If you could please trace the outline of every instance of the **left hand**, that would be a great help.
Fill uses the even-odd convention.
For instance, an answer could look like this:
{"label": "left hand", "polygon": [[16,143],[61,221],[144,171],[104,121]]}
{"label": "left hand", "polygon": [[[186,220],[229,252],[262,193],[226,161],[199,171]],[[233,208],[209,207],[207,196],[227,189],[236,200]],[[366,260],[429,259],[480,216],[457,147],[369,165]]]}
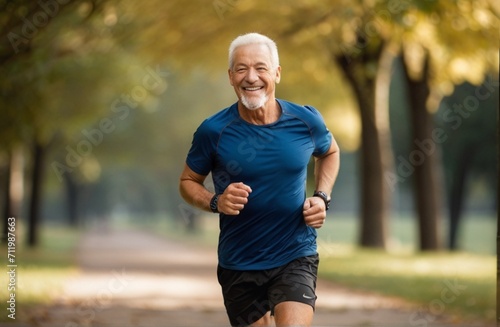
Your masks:
{"label": "left hand", "polygon": [[318,197],[310,197],[305,200],[303,207],[303,212],[305,224],[309,226],[317,229],[322,227],[325,222],[326,216],[326,210],[324,201]]}

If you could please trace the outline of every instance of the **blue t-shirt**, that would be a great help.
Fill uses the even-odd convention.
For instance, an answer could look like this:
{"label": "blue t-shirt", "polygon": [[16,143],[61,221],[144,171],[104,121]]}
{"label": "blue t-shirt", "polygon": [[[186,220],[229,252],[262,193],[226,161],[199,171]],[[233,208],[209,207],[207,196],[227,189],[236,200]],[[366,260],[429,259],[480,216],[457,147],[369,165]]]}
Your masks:
{"label": "blue t-shirt", "polygon": [[220,230],[218,250],[219,264],[226,269],[241,270],[263,270],[281,266],[297,258],[316,254],[316,230],[305,224],[302,211],[306,195],[307,166],[312,155],[320,156],[328,151],[332,141],[332,137],[319,112],[314,108],[307,106],[301,106],[282,100],[277,100],[282,110],[280,118],[274,123],[267,125],[254,125],[240,118],[236,103],[205,120],[196,131],[186,162],[190,169],[201,175],[208,175],[211,171],[216,193],[222,193],[229,184],[240,181],[251,187],[252,191],[244,208],[239,215],[230,215],[220,214]]}

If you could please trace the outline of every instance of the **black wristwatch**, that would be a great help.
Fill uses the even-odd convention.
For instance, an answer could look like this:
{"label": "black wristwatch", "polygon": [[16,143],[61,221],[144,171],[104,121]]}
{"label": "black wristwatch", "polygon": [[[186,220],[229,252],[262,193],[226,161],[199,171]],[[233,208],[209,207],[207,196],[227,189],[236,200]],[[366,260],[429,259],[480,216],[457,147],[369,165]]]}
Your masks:
{"label": "black wristwatch", "polygon": [[315,191],[313,195],[313,196],[318,197],[320,197],[325,203],[325,210],[328,210],[330,206],[331,199],[329,199],[326,193],[321,191]]}
{"label": "black wristwatch", "polygon": [[218,199],[220,195],[221,194],[215,194],[212,198],[210,202],[210,208],[213,213],[219,213],[218,208]]}

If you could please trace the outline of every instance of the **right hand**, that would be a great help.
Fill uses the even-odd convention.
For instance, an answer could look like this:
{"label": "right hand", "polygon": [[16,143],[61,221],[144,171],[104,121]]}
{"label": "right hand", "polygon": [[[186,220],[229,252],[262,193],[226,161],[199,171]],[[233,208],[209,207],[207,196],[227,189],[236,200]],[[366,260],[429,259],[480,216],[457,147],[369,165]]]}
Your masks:
{"label": "right hand", "polygon": [[241,182],[230,184],[219,197],[218,202],[218,211],[227,215],[238,215],[248,201],[248,198],[252,190],[249,186]]}

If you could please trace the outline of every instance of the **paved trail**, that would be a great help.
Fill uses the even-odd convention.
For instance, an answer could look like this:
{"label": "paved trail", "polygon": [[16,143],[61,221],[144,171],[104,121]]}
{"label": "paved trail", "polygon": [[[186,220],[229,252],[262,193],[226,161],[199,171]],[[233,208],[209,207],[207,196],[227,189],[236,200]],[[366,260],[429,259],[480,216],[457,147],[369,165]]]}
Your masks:
{"label": "paved trail", "polygon": [[[92,326],[140,327],[179,326],[187,327],[202,326],[228,326],[228,321],[224,310],[220,289],[216,279],[216,254],[213,248],[182,244],[149,233],[136,231],[114,231],[98,232],[94,231],[86,234],[79,247],[78,259],[81,269],[80,274],[67,282],[62,297],[51,306],[38,309],[30,313],[29,322],[17,326],[69,327]],[[314,326],[426,326],[439,327],[460,325],[447,324],[443,317],[424,325],[425,320],[412,319],[416,309],[403,301],[349,290],[319,279],[317,309],[314,322]]]}

